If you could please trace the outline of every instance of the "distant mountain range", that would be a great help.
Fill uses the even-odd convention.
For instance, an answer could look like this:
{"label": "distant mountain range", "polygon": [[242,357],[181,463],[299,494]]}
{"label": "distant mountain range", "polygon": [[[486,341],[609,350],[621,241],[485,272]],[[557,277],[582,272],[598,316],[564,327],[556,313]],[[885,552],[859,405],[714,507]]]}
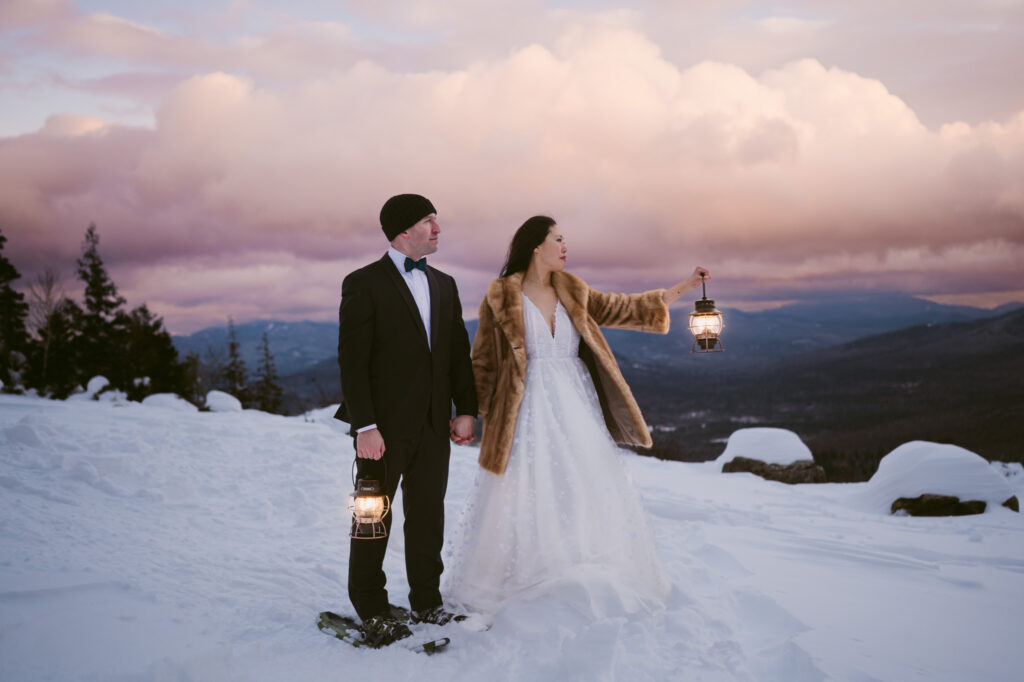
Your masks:
{"label": "distant mountain range", "polygon": [[[824,303],[798,303],[759,312],[749,313],[727,308],[723,312],[727,323],[721,340],[728,352],[713,356],[720,365],[747,364],[833,346],[864,337],[917,325],[967,321],[996,316],[1024,307],[1024,303],[1012,303],[993,310],[962,306],[948,306],[901,294],[879,294],[848,298]],[[259,363],[261,335],[266,331],[279,373],[284,376],[305,371],[329,361],[336,366],[338,326],[336,322],[311,322],[252,321],[235,327],[243,358],[251,369]],[[671,310],[672,324],[670,332],[665,336],[618,330],[605,330],[606,337],[620,361],[627,364],[658,365],[688,357],[692,340],[687,328],[689,309],[678,305]],[[172,337],[181,356],[196,351],[202,358],[209,350],[226,353],[228,328],[224,326],[205,329],[190,335]],[[471,337],[475,333],[476,320],[469,320],[466,327]]]}
{"label": "distant mountain range", "polygon": [[[1024,303],[1009,304],[993,310],[961,306],[948,306],[901,294],[880,294],[847,298],[826,303],[798,303],[759,312],[750,313],[726,308],[723,313],[726,324],[720,339],[727,352],[712,356],[716,365],[739,366],[745,369],[751,365],[838,345],[860,338],[923,324],[938,324],[969,321],[998,315],[1024,307]],[[678,361],[703,361],[709,357],[697,357],[678,360],[680,351],[689,354],[693,342],[687,326],[691,308],[673,307],[672,324],[668,337],[609,329],[605,335],[616,354],[628,364],[650,365]]]}
{"label": "distant mountain range", "polygon": [[[606,336],[649,423],[655,425],[655,454],[668,458],[707,459],[721,454],[723,439],[741,425],[770,425],[793,429],[807,441],[818,459],[836,458],[832,480],[861,478],[886,451],[907,440],[926,439],[957,443],[992,459],[1023,460],[1024,452],[1024,303],[1009,304],[993,310],[944,305],[900,294],[878,294],[819,303],[799,303],[750,314],[725,308],[724,353],[694,355],[687,326],[689,308],[672,308],[672,330],[665,336],[606,329]],[[285,405],[292,414],[341,400],[336,351],[338,327],[336,323],[267,321],[236,325],[236,333],[249,369],[258,365],[260,339],[265,330],[286,392]],[[173,338],[180,353],[226,353],[227,326]],[[476,330],[476,320],[466,322],[471,337]],[[853,464],[840,462],[854,455],[860,458]]]}
{"label": "distant mountain range", "polygon": [[[992,310],[961,306],[948,306],[900,294],[882,294],[847,298],[826,303],[800,303],[753,313],[724,308],[726,324],[721,340],[727,352],[710,356],[694,356],[689,353],[692,340],[687,328],[688,309],[677,306],[671,310],[672,324],[670,332],[665,336],[618,330],[605,330],[606,337],[623,367],[632,368],[656,367],[660,371],[666,367],[701,373],[706,369],[714,373],[763,364],[780,358],[831,347],[864,337],[919,325],[969,321],[990,317],[1024,307],[1024,303],[1008,304]],[[251,370],[259,363],[261,336],[266,331],[279,374],[283,377],[309,378],[317,375],[321,384],[332,392],[338,392],[336,361],[338,325],[333,322],[310,322],[253,321],[235,326],[243,358]],[[180,354],[196,351],[202,358],[210,353],[227,353],[227,325],[205,329],[188,336],[174,336],[174,343]],[[476,320],[469,320],[466,327],[471,337],[475,334]]]}
{"label": "distant mountain range", "polygon": [[791,429],[800,435],[827,469],[829,457],[836,461],[829,480],[864,480],[882,456],[905,441],[929,440],[956,444],[998,461],[1024,461],[1024,310],[1018,309],[1005,314],[962,322],[925,324],[859,339],[832,347],[788,356],[743,371],[721,372],[699,376],[679,368],[633,369],[626,375],[649,422],[659,426],[656,442],[663,457],[701,460],[721,454],[724,439],[740,425],[769,425]]}
{"label": "distant mountain range", "polygon": [[[266,321],[254,321],[235,326],[236,337],[239,343],[242,357],[249,369],[253,370],[260,362],[262,333],[267,332],[269,345],[279,374],[283,376],[303,370],[324,360],[337,357],[338,323],[302,321],[296,322]],[[173,336],[173,342],[181,357],[190,352],[198,353],[201,359],[205,359],[211,352],[227,355],[228,329],[225,325],[221,327],[210,327],[187,336]]]}

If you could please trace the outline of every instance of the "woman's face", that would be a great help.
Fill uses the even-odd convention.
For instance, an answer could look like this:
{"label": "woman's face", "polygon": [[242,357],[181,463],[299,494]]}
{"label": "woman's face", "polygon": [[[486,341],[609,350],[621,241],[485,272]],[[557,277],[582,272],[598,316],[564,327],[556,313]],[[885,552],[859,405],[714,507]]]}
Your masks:
{"label": "woman's face", "polygon": [[534,249],[534,262],[550,271],[560,271],[564,269],[566,262],[567,247],[563,236],[557,224],[551,226],[544,241]]}

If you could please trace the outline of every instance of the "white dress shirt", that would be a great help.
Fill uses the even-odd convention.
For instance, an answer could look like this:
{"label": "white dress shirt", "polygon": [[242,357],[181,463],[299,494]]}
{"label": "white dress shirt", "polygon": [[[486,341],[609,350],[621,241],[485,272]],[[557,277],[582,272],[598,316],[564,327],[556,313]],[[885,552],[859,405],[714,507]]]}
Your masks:
{"label": "white dress shirt", "polygon": [[417,268],[407,271],[405,269],[405,260],[407,256],[393,247],[389,247],[388,254],[409,288],[419,311],[427,337],[428,349],[430,345],[430,335],[431,330],[430,321],[430,304],[429,283],[425,272]]}

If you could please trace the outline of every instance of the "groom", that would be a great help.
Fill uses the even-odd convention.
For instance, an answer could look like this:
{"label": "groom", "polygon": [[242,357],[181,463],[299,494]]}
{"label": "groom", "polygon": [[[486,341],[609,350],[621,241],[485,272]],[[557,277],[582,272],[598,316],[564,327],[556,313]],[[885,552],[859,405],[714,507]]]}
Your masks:
{"label": "groom", "polygon": [[[403,193],[387,200],[380,213],[380,224],[391,247],[381,259],[349,274],[343,281],[340,309],[339,360],[343,401],[335,417],[349,423],[356,445],[358,476],[379,480],[392,501],[400,481],[403,493],[405,556],[413,621],[444,624],[454,617],[443,608],[439,587],[446,492],[451,438],[457,445],[472,442],[477,403],[470,358],[470,348],[455,280],[426,263],[426,256],[437,251],[440,230],[434,205],[423,196]],[[387,544],[387,539],[351,539],[348,586],[350,598],[363,624],[364,640],[377,647],[411,635],[407,626],[391,614],[382,566]],[[390,514],[384,520],[390,534]]]}

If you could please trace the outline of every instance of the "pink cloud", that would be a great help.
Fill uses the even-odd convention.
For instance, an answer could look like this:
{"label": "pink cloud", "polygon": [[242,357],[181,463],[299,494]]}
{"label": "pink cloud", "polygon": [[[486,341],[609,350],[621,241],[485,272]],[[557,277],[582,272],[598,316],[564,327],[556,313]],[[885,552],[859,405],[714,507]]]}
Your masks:
{"label": "pink cloud", "polygon": [[0,6],[0,20],[7,26],[20,28],[58,21],[73,16],[74,11],[70,3],[65,0],[5,0]]}
{"label": "pink cloud", "polygon": [[[131,292],[176,323],[191,325],[217,306],[235,315],[282,314],[321,303],[331,316],[344,269],[379,255],[385,247],[376,220],[380,204],[392,193],[416,190],[438,205],[444,231],[437,261],[464,278],[467,307],[473,310],[486,282],[497,271],[514,228],[533,213],[549,213],[558,219],[570,243],[570,267],[608,288],[622,290],[671,285],[699,263],[713,269],[721,295],[742,301],[777,300],[824,289],[888,286],[933,295],[1020,289],[1024,235],[1024,112],[1004,121],[930,128],[880,81],[804,58],[756,75],[731,63],[705,61],[680,69],[645,33],[609,22],[572,27],[549,47],[529,45],[505,56],[452,69],[410,73],[366,61],[284,87],[214,71],[185,80],[160,102],[154,130],[132,129],[71,116],[53,117],[39,133],[0,140],[0,218],[22,271],[72,261],[87,223],[99,223],[103,252]],[[143,27],[115,25],[141,51],[152,36]]]}

